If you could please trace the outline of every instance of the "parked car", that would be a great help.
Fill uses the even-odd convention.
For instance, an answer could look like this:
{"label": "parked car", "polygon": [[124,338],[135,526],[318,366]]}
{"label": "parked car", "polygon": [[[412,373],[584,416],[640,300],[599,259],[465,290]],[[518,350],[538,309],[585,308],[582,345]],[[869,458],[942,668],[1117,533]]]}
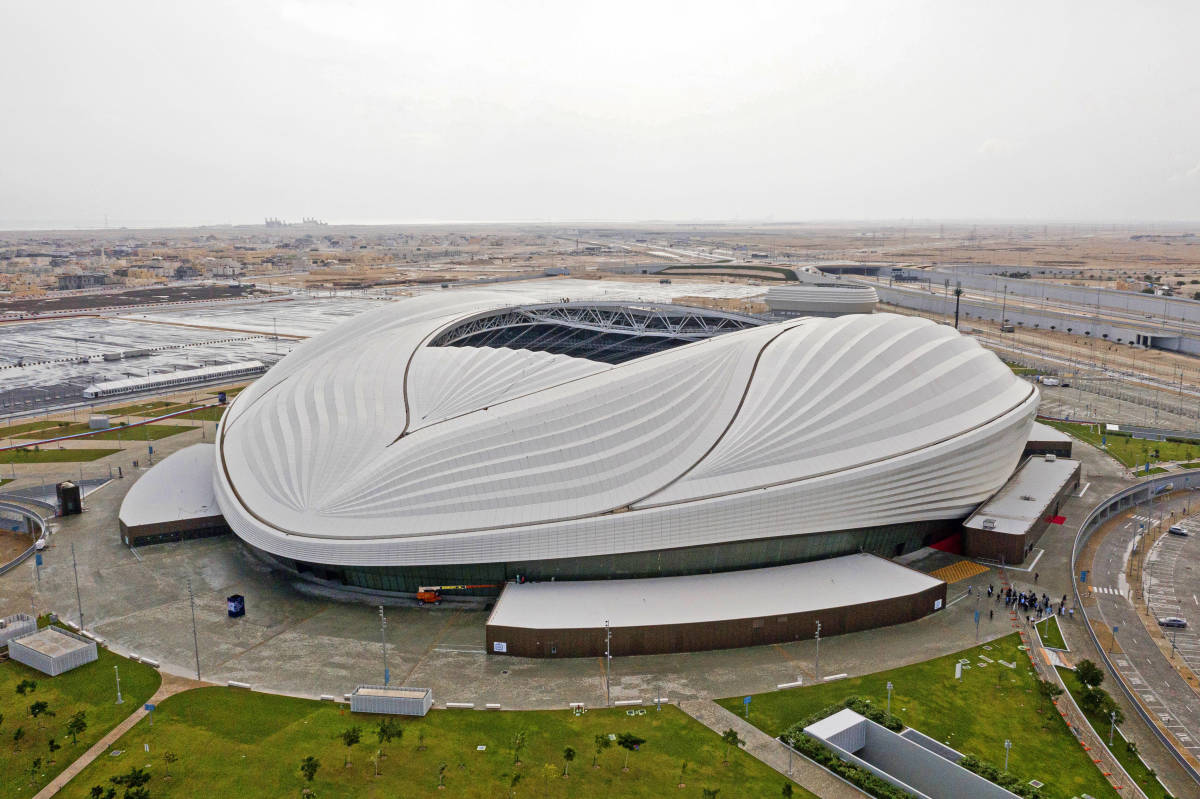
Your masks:
{"label": "parked car", "polygon": [[1163,627],[1172,628],[1187,628],[1187,621],[1180,617],[1166,617],[1158,619],[1158,624]]}
{"label": "parked car", "polygon": [[1185,537],[1189,535],[1188,531],[1182,527],[1178,525],[1172,525],[1168,530],[1168,534],[1179,536],[1183,536]]}

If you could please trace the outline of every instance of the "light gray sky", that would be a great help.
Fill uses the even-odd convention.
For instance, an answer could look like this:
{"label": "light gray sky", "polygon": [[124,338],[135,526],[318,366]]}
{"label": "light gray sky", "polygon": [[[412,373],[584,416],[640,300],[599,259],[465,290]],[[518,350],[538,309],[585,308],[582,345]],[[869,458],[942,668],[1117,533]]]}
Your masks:
{"label": "light gray sky", "polygon": [[333,222],[391,222],[444,220],[833,219],[1199,220],[1200,208],[1200,4],[1193,2],[734,2],[524,2],[520,0],[361,2],[321,0],[8,2],[0,4],[0,228],[103,225],[200,224],[314,216]]}

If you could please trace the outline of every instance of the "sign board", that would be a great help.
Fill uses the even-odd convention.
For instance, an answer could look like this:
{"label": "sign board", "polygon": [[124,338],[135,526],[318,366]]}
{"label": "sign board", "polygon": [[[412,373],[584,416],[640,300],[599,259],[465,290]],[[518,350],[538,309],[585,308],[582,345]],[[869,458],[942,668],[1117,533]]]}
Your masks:
{"label": "sign board", "polygon": [[506,642],[497,641],[493,643],[493,651],[497,653],[506,653],[507,649]]}
{"label": "sign board", "polygon": [[939,598],[935,600],[933,607],[934,610],[938,610],[942,609],[943,605],[943,599]]}
{"label": "sign board", "polygon": [[35,566],[39,566],[43,565],[43,560],[41,552],[35,552]]}
{"label": "sign board", "polygon": [[1080,575],[1080,582],[1085,583],[1087,582],[1088,570],[1081,570]]}
{"label": "sign board", "polygon": [[749,705],[751,703],[752,697],[753,696],[746,696],[743,701],[744,706],[745,705]]}
{"label": "sign board", "polygon": [[149,712],[153,712],[156,708],[156,704],[147,703],[144,705],[144,709]]}

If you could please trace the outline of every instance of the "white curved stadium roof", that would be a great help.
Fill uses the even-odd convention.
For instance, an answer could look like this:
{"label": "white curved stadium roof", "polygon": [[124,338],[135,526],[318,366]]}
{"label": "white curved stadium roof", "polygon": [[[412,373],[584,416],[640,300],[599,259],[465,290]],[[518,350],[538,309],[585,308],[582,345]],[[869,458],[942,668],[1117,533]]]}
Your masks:
{"label": "white curved stadium roof", "polygon": [[1036,410],[1037,392],[971,339],[927,320],[884,314],[791,320],[732,332],[614,365],[563,355],[491,347],[427,346],[439,333],[477,314],[514,304],[512,294],[464,290],[417,297],[365,314],[303,344],[237,397],[220,426],[214,489],[225,518],[239,536],[262,550],[301,561],[363,566],[453,564],[595,556],[965,516],[1003,484],[1016,465]]}

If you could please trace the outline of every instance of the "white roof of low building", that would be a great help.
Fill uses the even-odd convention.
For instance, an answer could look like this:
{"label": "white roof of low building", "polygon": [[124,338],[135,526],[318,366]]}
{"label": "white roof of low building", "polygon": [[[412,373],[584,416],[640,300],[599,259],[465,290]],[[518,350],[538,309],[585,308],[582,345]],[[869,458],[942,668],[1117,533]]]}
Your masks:
{"label": "white roof of low building", "polygon": [[1067,443],[1071,441],[1070,436],[1053,427],[1040,422],[1034,422],[1028,440],[1038,442],[1060,442]]}
{"label": "white roof of low building", "polygon": [[[995,532],[1020,535],[1026,533],[1045,513],[1051,501],[1073,476],[1079,465],[1079,461],[1062,458],[1048,460],[1043,456],[1032,456],[1017,470],[1009,481],[999,491],[964,522],[964,526],[974,529],[988,529]],[[986,520],[994,520],[994,527],[984,528]]]}
{"label": "white roof of low building", "polygon": [[823,740],[827,740],[846,730],[869,720],[865,717],[850,709],[846,708],[803,728],[806,733]]}
{"label": "white roof of low building", "polygon": [[603,628],[606,620],[613,628],[671,624],[675,625],[783,615],[848,606],[915,594],[941,584],[940,580],[870,554],[861,553],[814,562],[741,571],[671,577],[615,580],[544,582],[507,585],[489,618],[488,625],[537,629]]}
{"label": "white roof of low building", "polygon": [[17,643],[51,658],[60,657],[74,651],[94,646],[94,643],[56,627],[50,626],[15,640]]}
{"label": "white roof of low building", "polygon": [[171,454],[135,482],[126,495],[119,513],[119,520],[130,527],[176,521],[221,516],[221,511],[217,504],[212,477],[214,455],[214,444],[200,443]]}

